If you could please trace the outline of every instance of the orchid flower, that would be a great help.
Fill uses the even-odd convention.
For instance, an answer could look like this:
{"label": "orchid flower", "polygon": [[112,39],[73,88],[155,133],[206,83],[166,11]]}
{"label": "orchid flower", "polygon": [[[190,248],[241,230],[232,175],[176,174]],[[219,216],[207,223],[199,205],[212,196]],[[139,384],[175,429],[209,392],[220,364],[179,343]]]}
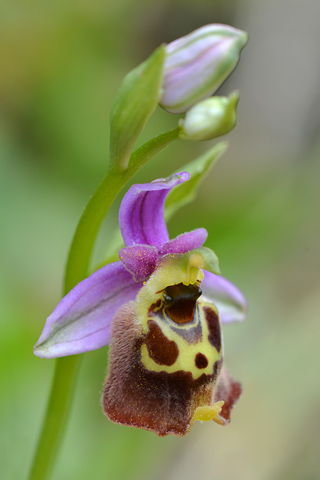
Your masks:
{"label": "orchid flower", "polygon": [[223,352],[221,324],[244,320],[246,303],[240,291],[231,283],[219,275],[218,259],[213,251],[203,246],[208,233],[202,227],[169,240],[164,214],[165,200],[170,190],[191,177],[186,171],[151,183],[133,185],[124,197],[120,206],[119,223],[125,246],[119,252],[119,261],[106,265],[81,282],[64,297],[47,320],[42,333],[34,349],[36,355],[43,358],[51,358],[82,353],[110,344],[110,364],[102,400],[104,411],[113,422],[154,431],[160,436],[171,434],[181,436],[189,432],[194,420],[214,420],[222,425],[229,422],[231,409],[240,396],[241,388],[223,366]]}

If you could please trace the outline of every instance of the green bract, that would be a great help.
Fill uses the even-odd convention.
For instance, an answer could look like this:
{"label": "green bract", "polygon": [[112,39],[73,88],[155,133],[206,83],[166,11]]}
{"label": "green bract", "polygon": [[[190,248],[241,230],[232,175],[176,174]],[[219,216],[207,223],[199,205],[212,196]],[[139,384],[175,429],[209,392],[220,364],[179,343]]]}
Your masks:
{"label": "green bract", "polygon": [[190,203],[196,198],[197,192],[203,180],[205,179],[211,168],[225,151],[227,147],[227,142],[220,142],[202,155],[189,163],[183,166],[183,170],[187,171],[190,175],[190,180],[177,186],[169,192],[166,202],[165,211],[165,216],[166,220],[170,219],[175,213],[178,210],[182,207]]}
{"label": "green bract", "polygon": [[127,168],[128,162],[136,142],[143,128],[151,114],[153,113],[160,99],[162,79],[163,64],[165,56],[165,47],[161,46],[144,62],[129,73],[124,79],[112,106],[110,117],[111,132],[110,137],[110,162],[113,167],[118,170],[123,170]]}

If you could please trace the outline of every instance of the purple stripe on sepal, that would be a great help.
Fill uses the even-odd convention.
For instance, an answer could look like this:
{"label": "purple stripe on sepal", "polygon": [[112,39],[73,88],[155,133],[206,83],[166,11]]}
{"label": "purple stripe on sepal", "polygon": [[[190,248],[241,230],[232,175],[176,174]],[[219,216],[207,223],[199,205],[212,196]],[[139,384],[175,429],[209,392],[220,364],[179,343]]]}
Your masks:
{"label": "purple stripe on sepal", "polygon": [[203,299],[213,303],[217,306],[222,324],[223,323],[239,322],[245,320],[247,308],[247,303],[244,296],[237,287],[225,278],[204,270],[205,277],[201,283],[202,295]]}
{"label": "purple stripe on sepal", "polygon": [[100,269],[74,287],[61,301],[47,320],[39,340],[34,348],[35,355],[44,358],[51,358],[80,353],[97,349],[108,344],[110,339],[110,326],[114,315],[121,305],[135,298],[138,291],[142,287],[142,283],[136,283],[131,275],[120,262],[115,262]]}
{"label": "purple stripe on sepal", "polygon": [[144,244],[159,247],[164,243],[169,241],[168,234],[164,218],[164,207],[166,196],[173,187],[188,180],[190,177],[189,173],[184,172],[179,174],[173,175],[165,179],[160,179],[148,184],[137,184],[132,186],[124,197],[120,206],[119,223],[123,238],[126,246],[139,245]]}
{"label": "purple stripe on sepal", "polygon": [[133,274],[135,282],[142,281],[148,278],[152,274],[156,267],[158,262],[158,252],[157,248],[149,245],[135,245],[137,246],[126,247],[122,248],[119,252],[119,258],[127,270]]}
{"label": "purple stripe on sepal", "polygon": [[208,235],[207,231],[203,228],[199,228],[190,232],[184,233],[178,236],[174,239],[167,242],[163,244],[159,251],[159,254],[164,255],[172,253],[185,253],[196,248],[200,248],[206,240]]}

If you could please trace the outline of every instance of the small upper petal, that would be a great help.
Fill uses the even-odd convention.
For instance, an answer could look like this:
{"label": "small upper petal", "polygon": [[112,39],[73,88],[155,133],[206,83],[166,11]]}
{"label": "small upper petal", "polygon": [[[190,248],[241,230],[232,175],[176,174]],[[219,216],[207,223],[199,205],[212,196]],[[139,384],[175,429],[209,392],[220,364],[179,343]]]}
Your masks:
{"label": "small upper petal", "polygon": [[218,309],[220,318],[222,323],[240,322],[244,320],[246,316],[247,305],[245,297],[235,285],[223,277],[219,276],[207,271],[204,271],[204,278],[200,285],[203,293],[203,297],[207,300],[214,303]]}
{"label": "small upper petal", "polygon": [[164,218],[164,207],[166,196],[173,187],[188,180],[190,177],[189,173],[185,172],[179,174],[173,175],[165,179],[160,179],[151,183],[143,184],[136,184],[132,186],[124,197],[121,204],[119,216],[119,223],[123,238],[126,246],[139,245],[145,244],[154,246],[159,248],[164,243],[168,242],[169,238]]}
{"label": "small upper petal", "polygon": [[184,233],[178,236],[174,239],[167,242],[163,244],[159,251],[160,254],[163,255],[175,253],[178,253],[182,254],[187,252],[196,248],[200,248],[206,240],[208,235],[207,231],[203,227],[189,232]]}
{"label": "small upper petal", "polygon": [[121,305],[135,298],[142,284],[134,282],[132,275],[128,272],[120,262],[115,262],[100,269],[74,287],[61,301],[47,320],[42,333],[33,351],[36,355],[43,358],[52,358],[81,353],[97,349],[108,344],[110,339],[110,327],[113,316]]}
{"label": "small upper petal", "polygon": [[126,247],[122,248],[119,252],[119,258],[127,270],[133,274],[135,281],[143,281],[152,274],[155,269],[157,265],[158,259],[158,252],[157,248],[150,245],[135,245],[137,246]]}

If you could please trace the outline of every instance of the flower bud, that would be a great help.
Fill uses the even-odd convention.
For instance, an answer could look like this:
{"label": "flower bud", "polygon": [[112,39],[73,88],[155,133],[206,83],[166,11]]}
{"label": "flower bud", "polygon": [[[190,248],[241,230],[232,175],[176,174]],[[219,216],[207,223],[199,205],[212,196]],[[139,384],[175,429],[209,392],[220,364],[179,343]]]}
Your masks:
{"label": "flower bud", "polygon": [[209,140],[225,134],[232,130],[236,124],[237,120],[236,110],[239,99],[239,95],[238,92],[233,92],[227,97],[220,97],[216,96],[203,100],[192,107],[185,115],[185,119],[180,121],[180,125],[181,129],[180,138],[188,140]]}
{"label": "flower bud", "polygon": [[200,28],[189,34],[167,45],[164,68],[163,92],[160,104],[163,108],[172,113],[180,113],[185,112],[198,102],[210,96],[219,88],[236,66],[239,60],[241,50],[246,45],[248,38],[247,33],[226,25],[212,24]]}

